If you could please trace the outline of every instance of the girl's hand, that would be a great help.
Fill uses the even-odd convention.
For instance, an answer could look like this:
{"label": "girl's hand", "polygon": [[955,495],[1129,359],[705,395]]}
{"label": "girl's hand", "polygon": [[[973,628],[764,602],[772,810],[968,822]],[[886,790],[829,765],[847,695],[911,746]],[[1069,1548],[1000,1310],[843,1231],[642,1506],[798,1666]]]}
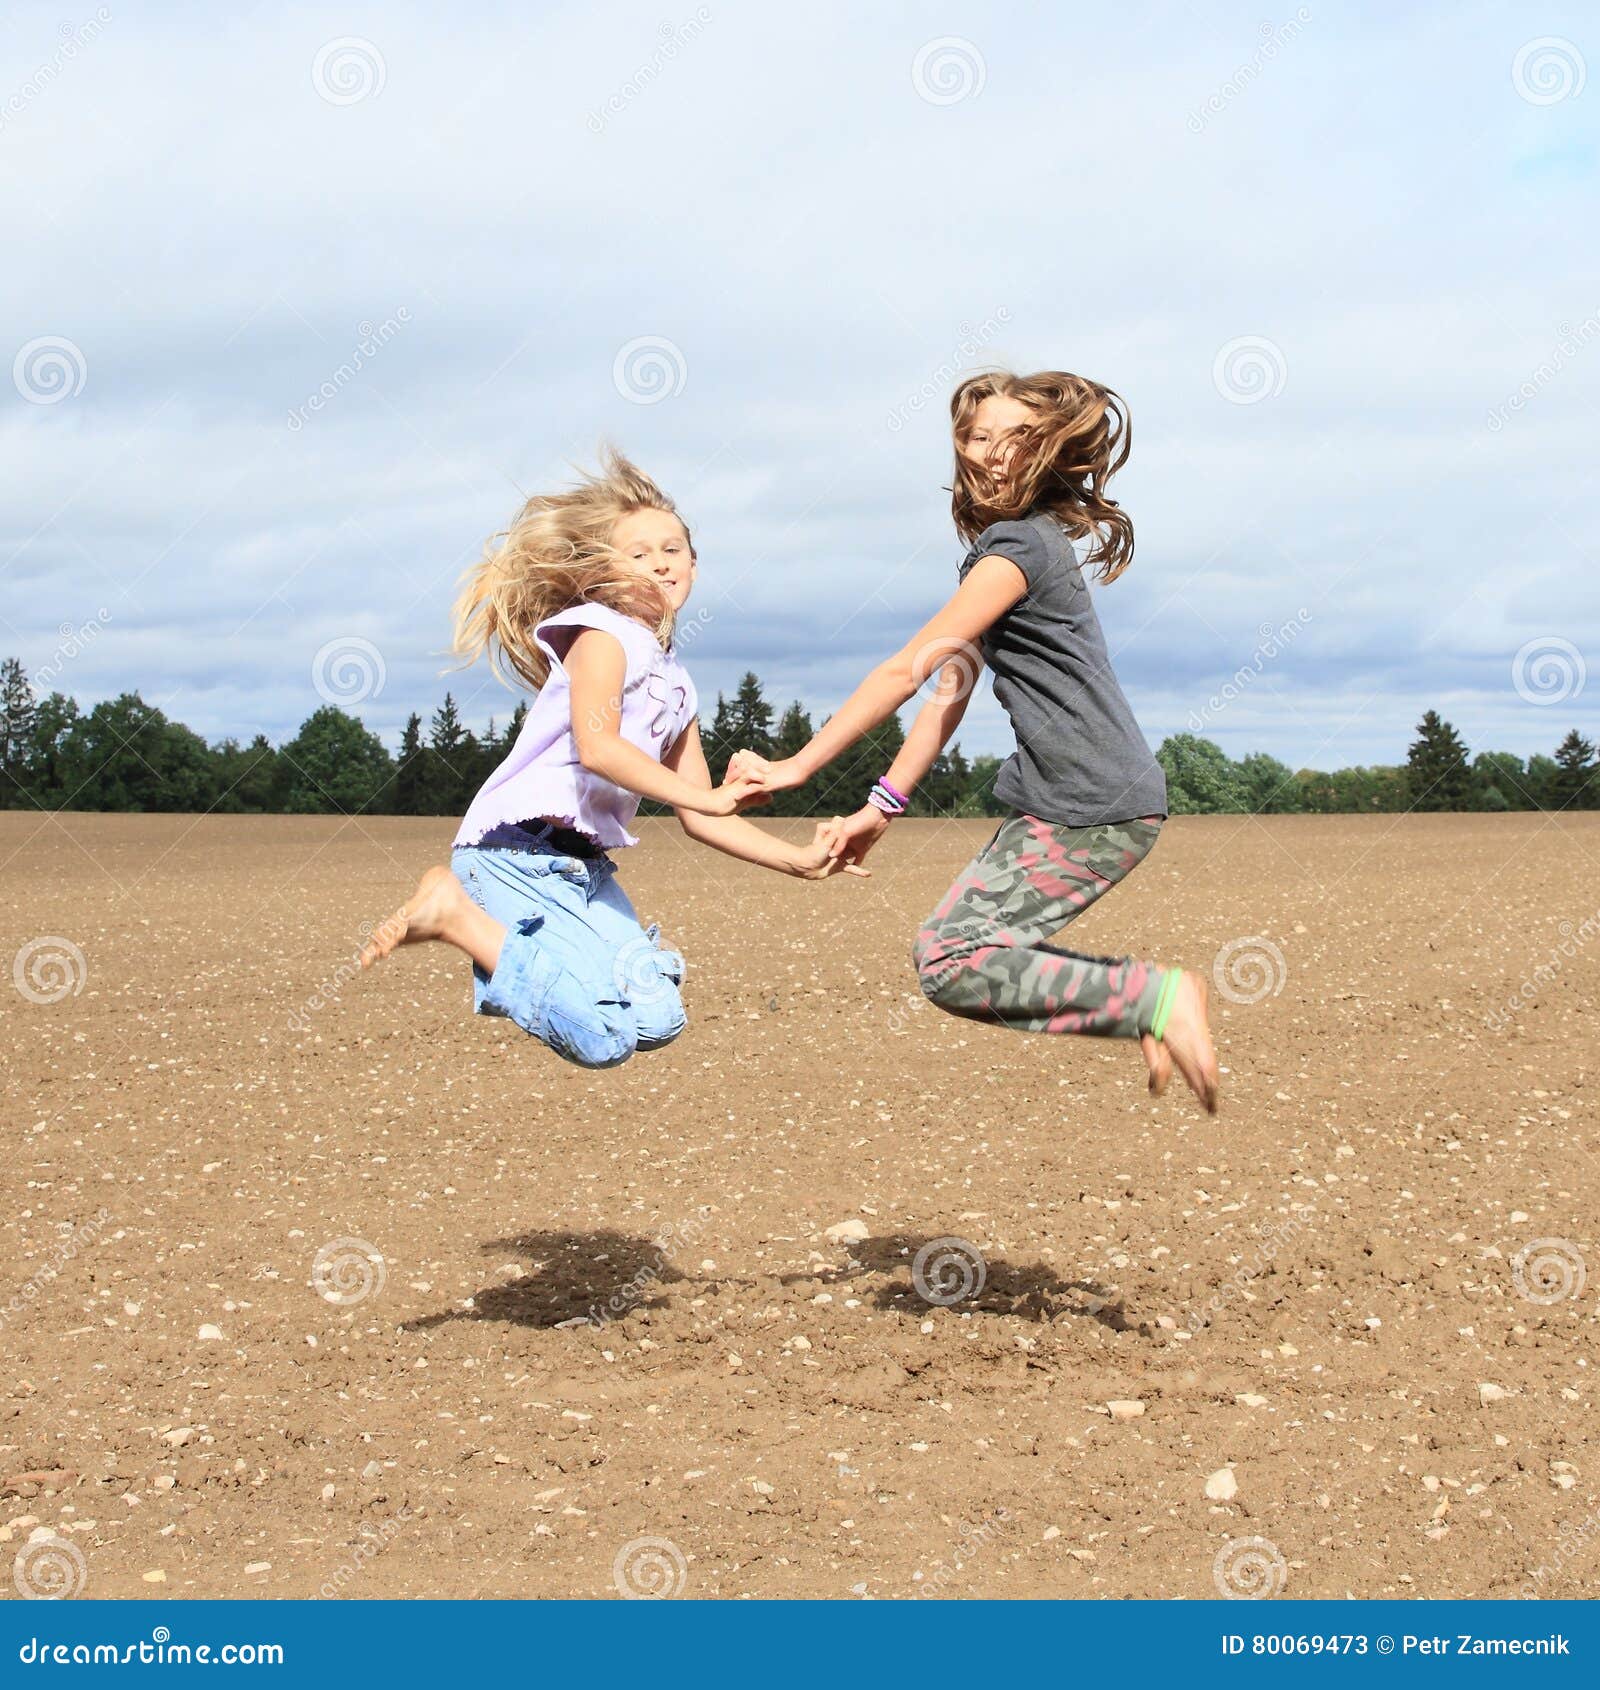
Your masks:
{"label": "girl's hand", "polygon": [[848,864],[858,865],[888,827],[890,818],[875,806],[868,803],[848,818],[837,818],[819,829],[819,839],[825,835],[830,854]]}
{"label": "girl's hand", "polygon": [[742,750],[735,753],[728,766],[727,780],[747,779],[757,784],[762,791],[769,793],[794,789],[804,784],[807,775],[796,766],[797,759],[792,758],[775,761],[768,760],[751,751]]}
{"label": "girl's hand", "polygon": [[733,816],[750,807],[765,804],[769,796],[760,786],[746,778],[730,778],[721,785],[704,794],[704,801],[694,806],[700,813],[713,816]]}
{"label": "girl's hand", "polygon": [[834,853],[832,849],[832,836],[835,828],[841,825],[839,817],[832,822],[818,822],[812,845],[800,849],[797,869],[802,878],[820,880],[841,872],[865,878],[871,876],[871,871],[860,866],[856,861]]}

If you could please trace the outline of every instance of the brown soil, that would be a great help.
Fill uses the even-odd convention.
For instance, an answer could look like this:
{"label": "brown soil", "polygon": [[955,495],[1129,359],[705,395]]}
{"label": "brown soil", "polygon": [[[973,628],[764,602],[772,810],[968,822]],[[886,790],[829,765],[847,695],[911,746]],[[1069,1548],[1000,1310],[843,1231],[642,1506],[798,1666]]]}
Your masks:
{"label": "brown soil", "polygon": [[[1152,1104],[1133,1044],[1019,1037],[947,1018],[921,1002],[907,960],[913,928],[989,830],[984,823],[898,822],[874,858],[875,879],[809,886],[726,862],[652,822],[622,879],[689,957],[690,1031],[672,1048],[604,1074],[571,1069],[506,1024],[471,1018],[467,964],[437,946],[404,951],[364,977],[350,961],[364,934],[448,846],[449,822],[3,815],[3,966],[33,939],[70,940],[84,957],[78,991],[52,1003],[48,946],[18,960],[30,992],[4,981],[3,1529],[8,1557],[45,1526],[82,1553],[86,1595],[602,1596],[657,1576],[689,1596],[1197,1596],[1263,1575],[1293,1596],[1578,1596],[1600,1581],[1596,1365],[1600,817],[1203,819],[1172,822],[1152,859],[1076,927],[1073,942],[1206,969],[1232,940],[1252,939],[1232,993],[1212,989],[1225,1089],[1215,1121],[1175,1087]],[[955,1235],[982,1253],[983,1288],[947,1308],[918,1294],[911,1263],[924,1242]],[[1229,1468],[1237,1495],[1208,1499],[1207,1479]],[[831,1243],[824,1229],[854,1219],[867,1237]]]}

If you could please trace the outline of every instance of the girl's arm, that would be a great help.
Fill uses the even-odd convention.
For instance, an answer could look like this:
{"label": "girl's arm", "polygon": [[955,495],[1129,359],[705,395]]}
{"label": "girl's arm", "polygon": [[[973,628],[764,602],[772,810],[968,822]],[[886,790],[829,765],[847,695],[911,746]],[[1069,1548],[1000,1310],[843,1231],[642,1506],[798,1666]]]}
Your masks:
{"label": "girl's arm", "polygon": [[731,817],[757,793],[750,780],[738,777],[713,790],[708,776],[702,784],[693,783],[623,738],[618,731],[627,660],[620,640],[603,629],[579,628],[569,647],[564,662],[571,689],[573,735],[580,762],[586,769],[644,797],[709,816]]}
{"label": "girl's arm", "polygon": [[974,676],[981,663],[976,642],[985,631],[1023,597],[1028,583],[1021,569],[1005,557],[993,553],[976,562],[950,601],[895,655],[875,668],[802,750],[789,759],[770,763],[747,752],[738,752],[729,767],[729,779],[755,778],[768,792],[798,787],[904,704],[932,674],[953,661]]}
{"label": "girl's arm", "polygon": [[[678,807],[677,814],[685,832],[691,837],[737,859],[809,879],[819,879],[840,871],[867,877],[871,872],[831,855],[823,835],[830,824],[818,823],[815,839],[807,846],[796,846],[771,835],[739,815],[711,816],[691,807]],[[695,788],[709,792],[711,780],[696,721],[691,723],[666,755],[668,765]]]}
{"label": "girl's arm", "polygon": [[[941,672],[936,690],[919,712],[885,778],[898,792],[909,797],[927,774],[963,719],[977,678],[966,663],[950,663]],[[865,803],[854,815],[835,821],[827,831],[829,852],[850,862],[859,862],[887,828],[891,817],[871,803]]]}

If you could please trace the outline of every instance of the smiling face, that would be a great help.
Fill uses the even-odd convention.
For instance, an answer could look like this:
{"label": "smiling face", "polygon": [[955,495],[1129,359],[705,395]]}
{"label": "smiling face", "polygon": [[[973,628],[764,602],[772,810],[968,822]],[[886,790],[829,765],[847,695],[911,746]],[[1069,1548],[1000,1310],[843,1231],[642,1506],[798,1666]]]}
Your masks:
{"label": "smiling face", "polygon": [[685,525],[675,514],[652,508],[643,508],[629,513],[618,520],[612,532],[611,545],[628,560],[631,567],[657,581],[674,613],[682,609],[691,592],[696,573],[696,565]]}
{"label": "smiling face", "polygon": [[1012,397],[995,394],[983,399],[973,414],[970,428],[964,440],[958,441],[958,450],[966,461],[988,476],[997,492],[1003,492],[1006,484],[1006,470],[1016,443],[1017,431],[1035,421],[1039,415],[1035,409]]}

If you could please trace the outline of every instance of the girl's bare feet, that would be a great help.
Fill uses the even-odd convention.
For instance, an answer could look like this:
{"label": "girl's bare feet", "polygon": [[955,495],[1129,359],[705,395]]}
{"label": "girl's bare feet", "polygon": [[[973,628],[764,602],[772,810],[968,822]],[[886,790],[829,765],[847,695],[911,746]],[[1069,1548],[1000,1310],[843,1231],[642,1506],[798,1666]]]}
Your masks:
{"label": "girl's bare feet", "polygon": [[1208,992],[1204,981],[1188,971],[1183,971],[1174,997],[1162,1040],[1179,1072],[1208,1112],[1216,1114],[1218,1106],[1219,1074],[1217,1060],[1208,1025]]}
{"label": "girl's bare feet", "polygon": [[460,883],[449,868],[440,864],[425,871],[413,895],[398,911],[377,925],[360,954],[360,965],[366,969],[389,955],[398,945],[437,940],[457,942],[456,930],[464,918],[477,911]]}
{"label": "girl's bare feet", "polygon": [[1148,1083],[1150,1094],[1158,1098],[1163,1095],[1170,1081],[1172,1070],[1172,1060],[1164,1044],[1148,1033],[1140,1035],[1140,1047],[1148,1068]]}

